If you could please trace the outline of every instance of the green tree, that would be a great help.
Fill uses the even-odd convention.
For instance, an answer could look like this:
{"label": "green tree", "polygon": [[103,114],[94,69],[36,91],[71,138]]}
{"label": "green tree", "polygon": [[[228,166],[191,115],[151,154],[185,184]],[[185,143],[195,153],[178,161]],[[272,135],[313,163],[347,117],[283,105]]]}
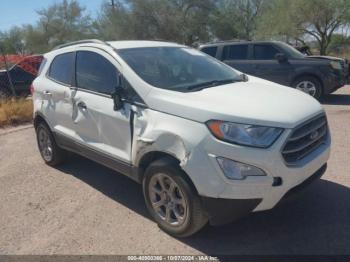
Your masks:
{"label": "green tree", "polygon": [[67,1],[69,0],[63,0],[62,2],[54,4],[46,8],[36,11],[39,15],[39,20],[36,25],[29,25],[25,26],[25,39],[28,50],[35,53],[40,52],[45,52],[52,49],[55,46],[66,42],[73,41],[85,38],[88,38],[94,35],[92,28],[92,20],[89,15],[85,14],[85,9],[75,0]]}
{"label": "green tree", "polygon": [[23,39],[24,30],[23,28],[15,26],[16,27],[12,27],[9,31],[5,32],[0,32],[0,41],[2,44],[3,49],[6,54],[18,54],[22,55],[26,52],[25,48],[24,37]]}
{"label": "green tree", "polygon": [[217,2],[217,9],[213,13],[211,21],[212,21],[211,26],[214,36],[222,40],[226,40],[230,39],[239,38],[250,40],[254,38],[255,31],[257,26],[258,17],[265,1],[261,0],[221,0]]}
{"label": "green tree", "polygon": [[174,41],[191,45],[200,40],[206,41],[210,38],[209,27],[209,20],[208,18],[215,7],[215,0],[145,0],[141,1],[137,0],[119,1],[115,0],[113,6],[105,4],[97,22],[97,27],[99,34],[105,38],[121,39],[162,39],[170,41]]}
{"label": "green tree", "polygon": [[340,29],[349,25],[350,19],[350,1],[346,0],[295,0],[291,1],[287,0],[272,0],[269,6],[262,15],[259,26],[260,36],[261,38],[263,34],[268,37],[281,37],[283,36],[288,40],[292,38],[303,41],[309,39],[313,39],[317,41],[319,48],[320,54],[325,55],[335,32]]}
{"label": "green tree", "polygon": [[132,19],[128,8],[123,1],[119,1],[115,0],[110,3],[106,2],[102,5],[98,17],[94,22],[93,25],[99,37],[105,40],[110,40],[131,39],[133,38]]}

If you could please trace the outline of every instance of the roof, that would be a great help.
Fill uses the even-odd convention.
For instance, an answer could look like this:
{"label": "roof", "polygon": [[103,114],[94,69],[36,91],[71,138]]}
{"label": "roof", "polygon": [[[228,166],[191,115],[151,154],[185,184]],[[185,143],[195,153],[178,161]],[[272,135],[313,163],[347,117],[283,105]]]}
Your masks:
{"label": "roof", "polygon": [[83,45],[86,46],[108,46],[117,49],[135,48],[150,47],[157,47],[178,46],[183,46],[178,44],[169,42],[159,41],[155,41],[135,40],[115,41],[111,41],[107,42],[96,39],[88,39],[84,40],[81,40],[67,43],[57,46],[52,50],[54,51],[66,48],[69,48]]}
{"label": "roof", "polygon": [[136,40],[114,41],[109,41],[107,42],[96,39],[85,39],[87,40],[82,40],[68,43],[57,46],[51,51],[45,54],[45,58],[55,57],[57,54],[74,51],[76,47],[95,47],[102,48],[106,50],[112,48],[117,50],[124,49],[134,48],[153,47],[185,47],[182,45],[175,43],[160,41],[154,41]]}
{"label": "roof", "polygon": [[201,43],[199,47],[202,48],[202,47],[217,46],[221,46],[229,44],[233,45],[238,44],[236,45],[243,44],[264,44],[275,43],[279,43],[279,41],[257,41],[239,40],[226,40],[228,41],[223,41],[211,42],[202,44]]}
{"label": "roof", "polygon": [[133,40],[129,41],[111,41],[106,43],[110,44],[113,47],[118,50],[119,49],[135,48],[150,47],[166,47],[183,46],[176,43],[167,42],[159,41],[152,41],[136,40]]}

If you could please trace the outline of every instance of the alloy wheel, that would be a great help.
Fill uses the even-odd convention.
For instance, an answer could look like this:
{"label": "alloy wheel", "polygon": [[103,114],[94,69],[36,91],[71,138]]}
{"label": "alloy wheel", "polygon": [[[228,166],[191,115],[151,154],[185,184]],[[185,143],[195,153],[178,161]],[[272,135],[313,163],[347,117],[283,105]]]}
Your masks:
{"label": "alloy wheel", "polygon": [[151,205],[156,214],[165,222],[172,226],[180,226],[185,222],[188,215],[188,205],[183,193],[178,184],[169,176],[165,174],[155,174],[151,179],[149,185],[149,198],[151,202]]}
{"label": "alloy wheel", "polygon": [[40,151],[45,161],[49,162],[51,161],[53,157],[53,153],[52,142],[50,136],[46,130],[42,128],[40,128],[38,132],[38,142]]}
{"label": "alloy wheel", "polygon": [[296,89],[297,89],[314,97],[316,96],[317,90],[316,86],[313,82],[309,81],[302,81],[296,85]]}

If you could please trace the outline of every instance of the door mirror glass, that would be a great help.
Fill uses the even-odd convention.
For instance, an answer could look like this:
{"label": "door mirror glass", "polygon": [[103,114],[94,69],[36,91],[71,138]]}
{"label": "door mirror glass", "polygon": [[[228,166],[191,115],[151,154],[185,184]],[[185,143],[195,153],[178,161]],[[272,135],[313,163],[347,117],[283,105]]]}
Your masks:
{"label": "door mirror glass", "polygon": [[276,60],[278,60],[280,62],[286,62],[287,60],[287,56],[286,58],[285,54],[281,53],[277,53],[275,56]]}

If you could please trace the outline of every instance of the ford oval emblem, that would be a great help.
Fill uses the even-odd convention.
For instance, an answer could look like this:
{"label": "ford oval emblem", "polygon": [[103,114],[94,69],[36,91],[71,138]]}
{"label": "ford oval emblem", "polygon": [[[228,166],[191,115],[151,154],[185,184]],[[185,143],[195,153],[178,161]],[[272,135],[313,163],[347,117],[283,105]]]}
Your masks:
{"label": "ford oval emblem", "polygon": [[317,131],[315,131],[310,134],[310,139],[312,140],[316,139],[319,135],[319,132]]}

